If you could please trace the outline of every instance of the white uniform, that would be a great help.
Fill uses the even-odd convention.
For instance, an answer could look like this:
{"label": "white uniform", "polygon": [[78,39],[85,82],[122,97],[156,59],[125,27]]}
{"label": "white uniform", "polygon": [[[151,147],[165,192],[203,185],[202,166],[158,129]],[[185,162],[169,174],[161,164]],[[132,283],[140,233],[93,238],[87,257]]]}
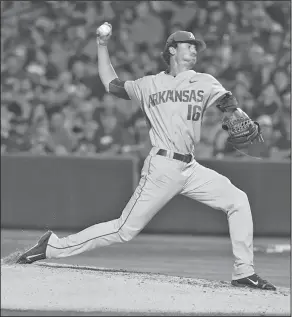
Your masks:
{"label": "white uniform", "polygon": [[[253,222],[249,202],[246,194],[237,188],[225,177],[212,170],[202,166],[195,160],[196,154],[196,144],[199,143],[203,116],[206,109],[214,104],[216,100],[227,92],[221,84],[210,75],[189,70],[180,73],[175,77],[164,72],[151,76],[147,76],[134,81],[126,81],[125,88],[130,98],[138,103],[146,115],[150,130],[150,138],[153,147],[144,163],[140,181],[133,195],[121,214],[120,218],[107,222],[94,225],[78,233],[59,239],[54,233],[50,237],[46,253],[47,258],[59,258],[78,254],[85,251],[119,242],[129,241],[140,232],[158,211],[172,198],[179,193],[208,205],[216,209],[224,211],[227,215],[235,263],[232,278],[237,279],[249,276],[254,273],[253,260]],[[173,152],[184,154],[193,153],[195,158],[188,164],[172,158]],[[168,150],[168,157],[157,155],[159,149]]]}

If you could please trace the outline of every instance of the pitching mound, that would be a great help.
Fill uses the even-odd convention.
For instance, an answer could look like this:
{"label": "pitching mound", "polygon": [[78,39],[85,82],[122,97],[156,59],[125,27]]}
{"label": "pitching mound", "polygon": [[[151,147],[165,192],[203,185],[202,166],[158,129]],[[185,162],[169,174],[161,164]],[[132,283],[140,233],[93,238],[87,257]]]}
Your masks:
{"label": "pitching mound", "polygon": [[111,270],[102,268],[64,265],[43,262],[38,264],[28,265],[7,264],[2,262],[1,309],[24,310],[36,310],[89,312],[96,311],[129,313],[134,312],[147,314],[152,313],[175,314],[242,314],[269,315],[279,314],[290,315],[290,291],[286,288],[280,288],[276,291],[265,291],[233,287],[229,282],[177,277],[155,274]]}

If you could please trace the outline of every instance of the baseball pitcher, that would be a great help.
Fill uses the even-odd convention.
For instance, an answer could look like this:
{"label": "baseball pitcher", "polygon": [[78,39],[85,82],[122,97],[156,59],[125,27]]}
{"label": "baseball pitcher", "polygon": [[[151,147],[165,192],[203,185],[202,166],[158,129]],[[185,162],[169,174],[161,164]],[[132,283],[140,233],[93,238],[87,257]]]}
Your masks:
{"label": "baseball pitcher", "polygon": [[248,196],[232,184],[228,178],[199,164],[196,160],[196,146],[200,140],[200,136],[203,116],[207,108],[216,106],[223,115],[223,128],[229,132],[229,142],[238,147],[244,146],[254,142],[263,142],[259,124],[253,121],[238,106],[236,98],[228,91],[211,75],[193,71],[198,56],[206,47],[204,41],[197,39],[191,32],[179,31],[169,35],[162,56],[168,66],[167,70],[135,80],[121,81],[111,65],[107,44],[112,34],[112,26],[105,22],[97,31],[98,72],[107,92],[124,99],[132,99],[140,106],[145,115],[148,124],[152,148],[144,163],[139,183],[131,198],[123,210],[119,218],[108,222],[96,224],[80,232],[61,238],[51,231],[46,232],[34,246],[20,256],[17,262],[21,264],[27,264],[47,258],[61,258],[79,254],[95,248],[128,241],[135,237],[164,205],[176,195],[181,194],[201,202],[226,213],[228,221],[233,253],[235,259],[231,282],[233,286],[250,287],[268,290],[276,290],[275,286],[255,274],[253,256],[253,222]]}

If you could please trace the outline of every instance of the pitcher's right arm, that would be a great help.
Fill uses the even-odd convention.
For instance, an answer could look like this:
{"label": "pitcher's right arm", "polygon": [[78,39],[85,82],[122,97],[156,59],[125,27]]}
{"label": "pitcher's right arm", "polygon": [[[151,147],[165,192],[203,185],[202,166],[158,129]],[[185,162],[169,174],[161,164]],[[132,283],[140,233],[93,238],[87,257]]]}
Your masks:
{"label": "pitcher's right arm", "polygon": [[97,38],[97,43],[98,65],[98,71],[102,82],[105,87],[106,91],[118,97],[123,99],[130,100],[127,92],[124,87],[125,82],[120,80],[117,75],[111,63],[107,46],[108,41],[111,36],[112,32],[112,27],[109,23],[105,22],[106,25],[110,26],[111,30],[109,34],[105,35],[101,35],[98,28],[96,32]]}

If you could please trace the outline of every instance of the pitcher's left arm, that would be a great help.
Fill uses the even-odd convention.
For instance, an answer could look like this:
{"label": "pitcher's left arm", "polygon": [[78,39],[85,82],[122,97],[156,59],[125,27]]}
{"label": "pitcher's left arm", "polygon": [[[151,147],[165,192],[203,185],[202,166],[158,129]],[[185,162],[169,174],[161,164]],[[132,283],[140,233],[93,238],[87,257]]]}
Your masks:
{"label": "pitcher's left arm", "polygon": [[216,100],[215,104],[218,109],[223,112],[222,128],[227,131],[229,135],[228,140],[231,144],[240,147],[245,146],[254,142],[255,141],[262,142],[264,141],[261,133],[261,129],[259,123],[251,119],[243,110],[238,107],[238,103],[236,99],[231,92],[227,92]]}

